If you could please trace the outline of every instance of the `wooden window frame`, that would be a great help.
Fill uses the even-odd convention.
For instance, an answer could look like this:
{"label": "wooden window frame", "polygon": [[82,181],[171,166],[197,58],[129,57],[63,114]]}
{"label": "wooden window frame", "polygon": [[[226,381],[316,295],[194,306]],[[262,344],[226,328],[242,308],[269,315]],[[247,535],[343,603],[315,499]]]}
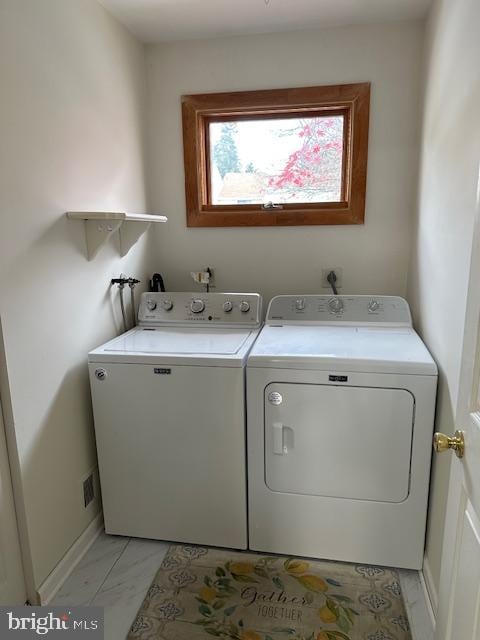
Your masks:
{"label": "wooden window frame", "polygon": [[[332,225],[364,224],[367,171],[370,92],[370,83],[351,84],[288,89],[189,95],[182,96],[182,106],[187,226],[193,227]],[[265,209],[262,204],[228,205],[210,205],[209,154],[208,130],[211,122],[266,118],[310,116],[324,113],[333,115],[344,114],[344,148],[342,172],[342,202],[282,204],[281,209]]]}

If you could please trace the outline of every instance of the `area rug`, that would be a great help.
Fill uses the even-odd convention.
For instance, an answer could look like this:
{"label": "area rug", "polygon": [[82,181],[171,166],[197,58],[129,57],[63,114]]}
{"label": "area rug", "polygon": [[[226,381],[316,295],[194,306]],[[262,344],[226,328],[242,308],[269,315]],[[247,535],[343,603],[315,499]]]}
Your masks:
{"label": "area rug", "polygon": [[214,637],[224,640],[411,640],[397,572],[387,568],[229,551],[191,546],[175,545],[170,547],[131,629],[127,640],[203,640]]}

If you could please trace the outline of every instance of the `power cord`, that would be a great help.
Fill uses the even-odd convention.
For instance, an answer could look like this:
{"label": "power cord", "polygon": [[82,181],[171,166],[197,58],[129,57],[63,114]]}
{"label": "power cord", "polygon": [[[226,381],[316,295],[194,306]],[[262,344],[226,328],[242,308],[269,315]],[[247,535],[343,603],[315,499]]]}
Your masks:
{"label": "power cord", "polygon": [[334,271],[330,271],[326,278],[332,289],[334,295],[338,295],[338,291],[336,285],[337,277]]}

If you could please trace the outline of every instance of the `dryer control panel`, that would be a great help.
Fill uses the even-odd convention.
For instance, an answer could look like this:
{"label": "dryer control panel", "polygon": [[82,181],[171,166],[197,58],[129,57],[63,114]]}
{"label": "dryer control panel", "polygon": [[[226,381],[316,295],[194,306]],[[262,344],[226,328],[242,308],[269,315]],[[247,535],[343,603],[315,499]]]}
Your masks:
{"label": "dryer control panel", "polygon": [[412,321],[408,303],[403,298],[392,296],[374,296],[354,295],[350,296],[314,295],[282,295],[272,298],[267,313],[266,323],[271,325],[292,324],[318,324],[363,325],[379,325],[412,326]]}
{"label": "dryer control panel", "polygon": [[164,292],[158,293],[142,293],[138,316],[140,325],[211,325],[229,327],[259,327],[261,323],[262,301],[261,296],[256,293],[246,293]]}

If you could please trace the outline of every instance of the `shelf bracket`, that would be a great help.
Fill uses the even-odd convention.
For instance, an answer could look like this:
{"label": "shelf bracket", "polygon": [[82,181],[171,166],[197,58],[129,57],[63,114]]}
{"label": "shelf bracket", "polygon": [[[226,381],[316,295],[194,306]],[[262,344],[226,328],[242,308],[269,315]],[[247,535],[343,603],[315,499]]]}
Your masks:
{"label": "shelf bracket", "polygon": [[127,254],[130,249],[149,228],[152,225],[149,223],[133,221],[124,221],[119,228],[119,234],[120,254],[123,258]]}
{"label": "shelf bracket", "polygon": [[84,220],[88,260],[91,261],[97,254],[101,246],[107,241],[109,237],[119,229],[122,224],[122,220]]}
{"label": "shelf bracket", "polygon": [[120,253],[122,257],[126,255],[130,249],[153,223],[167,223],[167,217],[161,215],[118,212],[92,212],[66,212],[68,219],[83,221],[84,225],[88,260],[92,260],[97,254],[100,248],[114,232],[119,231]]}

